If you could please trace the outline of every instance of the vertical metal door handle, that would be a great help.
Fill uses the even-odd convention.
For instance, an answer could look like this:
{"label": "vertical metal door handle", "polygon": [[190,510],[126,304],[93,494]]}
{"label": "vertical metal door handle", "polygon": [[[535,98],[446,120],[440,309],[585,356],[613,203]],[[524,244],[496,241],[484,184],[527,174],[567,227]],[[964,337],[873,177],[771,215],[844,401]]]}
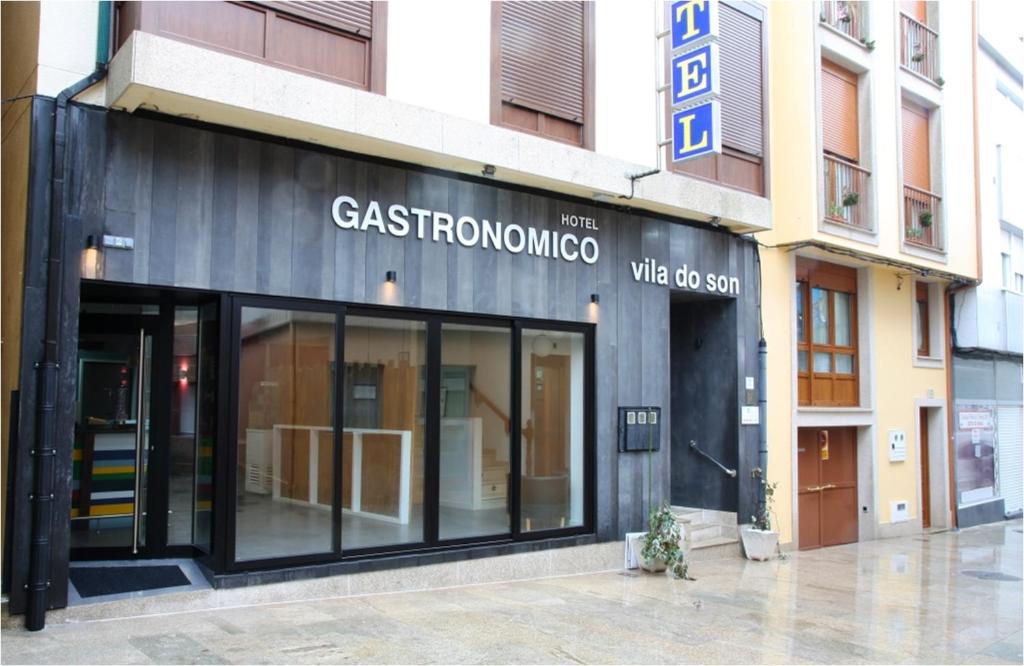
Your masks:
{"label": "vertical metal door handle", "polygon": [[137,413],[136,436],[135,474],[133,506],[132,551],[133,555],[138,553],[140,508],[143,448],[143,437],[145,412],[144,408],[145,354],[145,329],[141,328],[139,332],[139,350],[136,395],[137,393]]}

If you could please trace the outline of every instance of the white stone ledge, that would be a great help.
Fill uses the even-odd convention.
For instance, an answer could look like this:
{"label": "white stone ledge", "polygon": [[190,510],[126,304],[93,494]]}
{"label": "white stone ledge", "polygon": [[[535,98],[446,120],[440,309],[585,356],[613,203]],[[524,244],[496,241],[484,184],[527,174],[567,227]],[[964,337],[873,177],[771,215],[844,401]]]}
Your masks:
{"label": "white stone ledge", "polygon": [[[630,193],[627,175],[647,171],[651,165],[633,163],[507,129],[488,125],[399,102],[382,96],[136,30],[110,63],[104,102],[109,107],[133,111],[142,108],[299,140],[351,151],[478,175],[485,163],[496,166],[496,180],[541,188],[588,199],[598,192],[616,196]],[[771,229],[771,205],[768,199],[681,175],[663,172],[637,182],[635,197],[627,203],[632,207],[703,221],[717,216],[723,225],[741,233]]]}

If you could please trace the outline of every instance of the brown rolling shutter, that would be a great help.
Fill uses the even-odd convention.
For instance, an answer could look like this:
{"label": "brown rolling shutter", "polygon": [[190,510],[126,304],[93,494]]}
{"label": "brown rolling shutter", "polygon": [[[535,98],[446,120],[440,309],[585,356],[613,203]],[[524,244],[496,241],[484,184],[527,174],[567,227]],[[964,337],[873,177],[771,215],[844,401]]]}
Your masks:
{"label": "brown rolling shutter", "polygon": [[760,20],[722,2],[719,6],[720,31],[722,135],[723,145],[752,155],[761,156],[763,152],[762,91],[762,28]]}
{"label": "brown rolling shutter", "polygon": [[271,2],[261,3],[283,13],[287,13],[341,29],[353,32],[364,37],[372,37],[372,1],[331,1],[297,0],[289,2]]}
{"label": "brown rolling shutter", "polygon": [[855,163],[859,161],[859,145],[857,99],[857,75],[823,59],[821,74],[822,129],[824,150]]}
{"label": "brown rolling shutter", "polygon": [[910,16],[922,24],[927,24],[926,15],[926,4],[924,0],[902,0],[900,4],[900,10],[905,14]]}
{"label": "brown rolling shutter", "polygon": [[902,107],[902,137],[903,183],[923,190],[930,191],[930,174],[929,133],[927,111],[905,102]]}
{"label": "brown rolling shutter", "polygon": [[584,11],[582,2],[541,1],[536,2],[512,1],[501,4],[501,100],[581,124],[584,118]]}

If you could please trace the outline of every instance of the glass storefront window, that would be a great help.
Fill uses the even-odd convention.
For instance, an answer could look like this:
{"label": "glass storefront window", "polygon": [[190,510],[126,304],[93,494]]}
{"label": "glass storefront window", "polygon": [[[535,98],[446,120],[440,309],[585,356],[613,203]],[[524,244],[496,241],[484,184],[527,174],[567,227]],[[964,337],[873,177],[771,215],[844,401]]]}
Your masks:
{"label": "glass storefront window", "polygon": [[351,549],[423,541],[424,493],[425,403],[426,327],[424,322],[398,319],[349,316],[345,318],[344,419],[342,454],[342,549]]}
{"label": "glass storefront window", "polygon": [[440,396],[440,417],[439,538],[443,540],[507,533],[511,530],[508,503],[508,485],[510,465],[510,437],[511,333],[509,329],[446,323],[442,325]]}
{"label": "glass storefront window", "polygon": [[584,336],[580,333],[533,330],[525,329],[522,333],[521,373],[522,403],[521,515],[520,527],[523,532],[583,525],[583,471],[584,379]]}
{"label": "glass storefront window", "polygon": [[189,544],[193,543],[194,493],[195,489],[194,476],[197,457],[197,424],[198,308],[194,306],[177,306],[174,313],[173,354],[170,397],[171,407],[169,440],[170,454],[167,539],[169,544]]}
{"label": "glass storefront window", "polygon": [[243,306],[240,315],[238,394],[238,451],[236,521],[236,560],[253,560],[332,551],[332,499],[335,476],[333,436],[336,315],[329,313]]}

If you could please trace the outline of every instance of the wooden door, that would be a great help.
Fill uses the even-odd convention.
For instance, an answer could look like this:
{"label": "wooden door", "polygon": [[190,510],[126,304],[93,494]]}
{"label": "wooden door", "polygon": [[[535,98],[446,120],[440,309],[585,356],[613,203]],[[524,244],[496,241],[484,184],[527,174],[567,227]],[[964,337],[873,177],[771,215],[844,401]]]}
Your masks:
{"label": "wooden door", "polygon": [[926,528],[930,527],[930,472],[929,467],[930,457],[928,436],[927,409],[920,409],[920,416],[919,428],[920,436],[920,449],[921,485],[922,490],[921,497],[921,504],[922,526]]}
{"label": "wooden door", "polygon": [[808,549],[853,542],[858,540],[856,428],[831,428],[827,429],[800,429],[798,437],[798,496],[800,549]]}
{"label": "wooden door", "polygon": [[563,474],[568,470],[567,451],[568,447],[569,381],[569,357],[553,355],[541,356],[534,354],[531,358],[531,410],[534,419],[532,444],[527,451],[527,469],[532,476],[547,476]]}

